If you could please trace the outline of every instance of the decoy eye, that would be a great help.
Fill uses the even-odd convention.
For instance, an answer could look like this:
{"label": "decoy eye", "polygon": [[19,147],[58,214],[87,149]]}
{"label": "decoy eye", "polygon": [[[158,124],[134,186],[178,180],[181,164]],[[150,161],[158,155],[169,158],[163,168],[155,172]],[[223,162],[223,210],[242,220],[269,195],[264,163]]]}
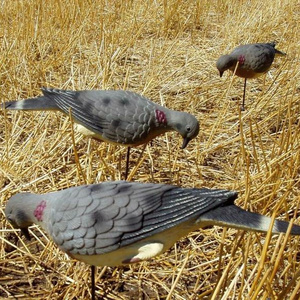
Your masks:
{"label": "decoy eye", "polygon": [[187,132],[190,132],[191,131],[191,127],[189,126],[186,127]]}

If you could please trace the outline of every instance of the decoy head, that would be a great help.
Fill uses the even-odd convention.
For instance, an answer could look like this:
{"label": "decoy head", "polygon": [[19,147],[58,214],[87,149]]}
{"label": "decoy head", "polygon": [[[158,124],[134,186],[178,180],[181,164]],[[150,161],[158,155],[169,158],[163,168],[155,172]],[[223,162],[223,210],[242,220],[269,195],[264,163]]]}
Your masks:
{"label": "decoy head", "polygon": [[34,223],[31,220],[30,216],[26,211],[27,205],[22,201],[24,197],[24,195],[30,195],[30,193],[22,193],[14,195],[10,198],[5,208],[5,215],[7,220],[14,228],[19,229],[20,229],[23,235],[29,240],[30,240],[30,236],[29,234],[28,227]]}
{"label": "decoy head", "polygon": [[236,63],[236,59],[229,55],[222,55],[217,61],[216,66],[219,71],[220,76],[221,78],[224,72],[225,71],[233,67]]}
{"label": "decoy head", "polygon": [[183,149],[188,145],[189,141],[196,137],[198,135],[199,131],[199,123],[197,119],[192,115],[188,113],[182,112],[180,118],[180,122],[176,122],[175,126],[177,131],[180,133],[183,138],[183,143],[181,147]]}

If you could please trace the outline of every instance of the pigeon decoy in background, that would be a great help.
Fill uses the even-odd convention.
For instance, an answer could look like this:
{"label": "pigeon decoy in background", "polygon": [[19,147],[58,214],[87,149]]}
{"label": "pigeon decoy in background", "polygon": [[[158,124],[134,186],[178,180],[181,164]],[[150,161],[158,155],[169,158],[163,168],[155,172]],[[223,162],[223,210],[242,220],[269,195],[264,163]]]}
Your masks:
{"label": "pigeon decoy in background", "polygon": [[275,42],[269,43],[259,43],[242,45],[234,49],[230,54],[221,56],[217,61],[216,65],[221,77],[225,71],[229,69],[234,72],[235,68],[236,68],[235,76],[236,75],[240,77],[245,78],[243,96],[242,106],[241,110],[245,110],[245,104],[246,82],[248,78],[255,78],[267,72],[271,66],[276,54],[277,55],[285,55],[287,54],[275,49]]}
{"label": "pigeon decoy in background", "polygon": [[[217,225],[253,231],[267,232],[271,223],[271,218],[244,210],[236,206],[234,202],[237,197],[237,193],[233,191],[213,189],[184,188],[163,184],[149,184],[133,182],[119,181],[88,185],[84,185],[42,195],[27,193],[20,193],[11,197],[6,206],[5,213],[7,219],[15,228],[19,228],[29,238],[28,226],[34,223],[40,225],[60,248],[73,258],[94,266],[117,266],[130,263],[136,263],[153,257],[162,253],[171,247],[176,241],[190,232],[199,228],[213,225]],[[289,222],[275,220],[272,233],[286,232]],[[291,234],[300,236],[300,226],[292,225]],[[92,295],[95,295],[94,275],[92,281]]]}
{"label": "pigeon decoy in background", "polygon": [[42,88],[43,96],[19,101],[11,101],[4,104],[6,109],[13,110],[35,110],[40,111],[55,110],[60,111],[68,115],[71,113],[73,119],[78,125],[78,131],[88,136],[116,144],[120,144],[128,147],[125,179],[127,179],[130,147],[140,145],[148,142],[157,136],[169,131],[177,131],[183,138],[182,149],[186,147],[189,141],[197,136],[199,132],[199,123],[195,117],[189,113],[172,110],[154,103],[145,97],[130,91],[116,90],[97,90],[75,91],[54,89]]}

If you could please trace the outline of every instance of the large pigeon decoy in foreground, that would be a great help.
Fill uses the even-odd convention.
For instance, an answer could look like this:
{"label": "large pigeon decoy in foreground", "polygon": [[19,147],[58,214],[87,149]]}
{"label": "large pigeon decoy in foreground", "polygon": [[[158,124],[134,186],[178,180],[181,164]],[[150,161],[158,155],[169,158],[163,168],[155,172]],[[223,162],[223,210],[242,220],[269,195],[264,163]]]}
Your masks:
{"label": "large pigeon decoy in foreground", "polygon": [[172,110],[154,103],[145,97],[130,91],[118,90],[95,90],[77,91],[42,88],[43,96],[19,101],[11,101],[4,104],[5,108],[11,110],[28,110],[43,111],[54,110],[63,112],[67,115],[71,114],[74,121],[77,125],[78,131],[85,135],[112,143],[128,146],[125,179],[127,179],[130,147],[145,144],[157,136],[169,131],[177,131],[183,138],[182,149],[186,147],[189,141],[197,136],[199,132],[199,123],[195,117],[189,113]]}
{"label": "large pigeon decoy in foreground", "polygon": [[285,55],[287,54],[275,49],[275,42],[271,43],[262,43],[248,44],[239,46],[233,50],[230,54],[226,55],[222,55],[217,61],[216,65],[221,77],[225,71],[229,69],[233,72],[236,68],[235,76],[236,75],[240,77],[245,78],[244,85],[243,97],[242,106],[242,110],[246,109],[245,108],[245,102],[246,84],[247,78],[255,78],[267,72],[270,68],[276,55]]}
{"label": "large pigeon decoy in foreground", "polygon": [[[205,226],[216,225],[252,231],[268,232],[271,222],[271,218],[244,210],[233,204],[238,194],[232,191],[213,189],[184,188],[163,184],[149,184],[133,182],[118,181],[89,185],[84,185],[46,194],[19,193],[10,198],[5,209],[6,218],[14,228],[19,228],[29,238],[28,226],[34,223],[40,225],[60,248],[73,258],[94,266],[117,266],[130,263],[136,263],[153,257],[162,253],[171,247],[176,241],[190,232]],[[274,233],[286,232],[289,222],[275,220],[272,231]],[[300,235],[300,226],[294,225],[291,230],[291,235]],[[92,297],[95,293],[94,274],[96,267],[92,267]]]}

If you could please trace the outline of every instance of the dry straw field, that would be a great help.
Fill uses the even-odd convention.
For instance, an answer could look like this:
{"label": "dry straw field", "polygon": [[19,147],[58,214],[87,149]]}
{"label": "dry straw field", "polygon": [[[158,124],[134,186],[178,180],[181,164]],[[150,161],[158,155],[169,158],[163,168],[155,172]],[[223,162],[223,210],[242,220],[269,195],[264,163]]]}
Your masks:
{"label": "dry straw field", "polygon": [[[204,1],[180,0],[107,0],[91,1],[69,0],[25,0],[11,1],[1,0],[0,5],[0,93],[2,102],[39,95],[42,86],[70,89],[126,89],[134,91],[170,108],[190,112],[201,122],[200,134],[184,150],[180,150],[181,138],[177,133],[170,133],[157,138],[142,151],[143,147],[134,148],[130,168],[130,181],[170,183],[186,187],[202,187],[231,189],[239,192],[238,204],[244,208],[300,224],[300,67],[300,4],[298,0],[249,1],[237,0]],[[21,239],[5,220],[3,210],[7,200],[11,195],[21,191],[44,193],[82,184],[122,179],[124,175],[126,148],[89,139],[73,131],[70,119],[60,113],[40,112],[15,112],[0,110],[0,298],[31,299],[88,299],[90,295],[90,267],[72,260],[59,250],[38,227],[32,227],[32,241]],[[300,295],[300,238],[281,235],[272,236],[215,227],[193,232],[161,256],[146,262],[121,268],[98,268],[96,282],[98,298],[109,299],[298,299]],[[215,66],[216,59],[240,44],[269,41],[278,41],[277,48],[289,54],[285,57],[277,57],[270,70],[264,77],[248,81],[246,111],[239,113],[239,104],[242,94],[243,80],[226,72],[221,79]]]}

